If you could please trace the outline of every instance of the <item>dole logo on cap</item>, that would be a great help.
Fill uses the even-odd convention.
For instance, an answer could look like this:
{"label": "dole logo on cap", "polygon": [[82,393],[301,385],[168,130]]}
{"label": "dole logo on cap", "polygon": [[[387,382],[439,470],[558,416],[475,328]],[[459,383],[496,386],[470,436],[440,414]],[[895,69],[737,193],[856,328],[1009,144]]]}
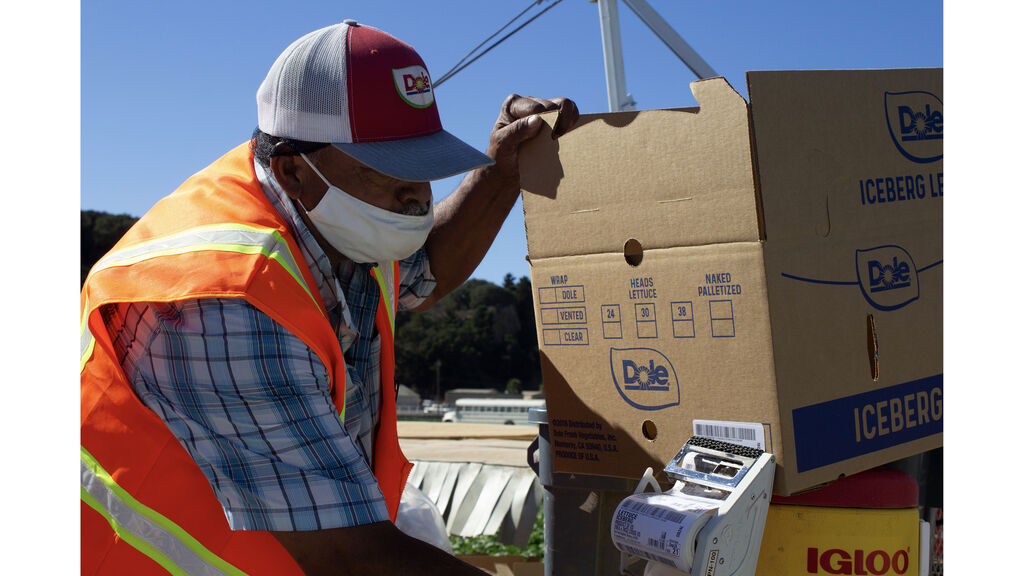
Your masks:
{"label": "dole logo on cap", "polygon": [[392,69],[396,88],[399,94],[405,102],[416,108],[426,108],[433,104],[434,100],[428,73],[424,66],[415,65],[399,69]]}

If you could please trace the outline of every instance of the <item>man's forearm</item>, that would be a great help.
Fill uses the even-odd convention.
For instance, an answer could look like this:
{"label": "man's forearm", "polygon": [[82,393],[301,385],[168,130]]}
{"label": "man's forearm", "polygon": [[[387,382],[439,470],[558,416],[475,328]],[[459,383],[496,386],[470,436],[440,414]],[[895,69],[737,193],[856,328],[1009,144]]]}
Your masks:
{"label": "man's forearm", "polygon": [[437,281],[432,300],[439,299],[456,288],[469,278],[488,250],[519,195],[518,165],[513,167],[494,165],[471,172],[453,193],[435,207],[435,224],[426,244],[432,272]]}
{"label": "man's forearm", "polygon": [[546,100],[512,94],[505,101],[491,134],[488,155],[496,161],[493,165],[473,171],[463,181],[455,191],[435,208],[435,225],[425,245],[437,284],[433,294],[419,308],[427,308],[460,285],[472,274],[488,250],[520,193],[518,150],[520,144],[542,132],[543,123],[537,114],[558,110],[550,135],[556,138],[572,128],[578,119],[579,113],[573,101],[562,98]]}
{"label": "man's forearm", "polygon": [[336,576],[355,575],[362,576],[402,574],[432,576],[485,576],[486,573],[431,545],[403,533],[392,522],[380,522],[362,526],[303,532],[271,532],[289,552],[307,576]]}

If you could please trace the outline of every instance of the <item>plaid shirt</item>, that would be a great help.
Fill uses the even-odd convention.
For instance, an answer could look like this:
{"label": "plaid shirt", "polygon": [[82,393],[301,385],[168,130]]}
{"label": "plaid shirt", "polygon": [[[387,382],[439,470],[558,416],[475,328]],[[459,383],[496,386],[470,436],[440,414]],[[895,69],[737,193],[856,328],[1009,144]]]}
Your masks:
{"label": "plaid shirt", "polygon": [[[374,323],[380,292],[366,265],[348,262],[336,272],[291,203],[269,173],[256,163],[256,173],[269,200],[289,223],[341,342],[347,366],[345,425],[334,410],[326,368],[305,344],[252,305],[241,299],[201,299],[172,303],[115,304],[104,307],[102,313],[124,371],[141,401],[161,417],[210,482],[232,529],[284,531],[326,529],[388,520],[386,505],[371,469],[373,438],[380,402],[380,337]],[[424,249],[399,264],[399,308],[413,308],[431,293],[435,284]],[[390,392],[391,382],[382,387]]]}

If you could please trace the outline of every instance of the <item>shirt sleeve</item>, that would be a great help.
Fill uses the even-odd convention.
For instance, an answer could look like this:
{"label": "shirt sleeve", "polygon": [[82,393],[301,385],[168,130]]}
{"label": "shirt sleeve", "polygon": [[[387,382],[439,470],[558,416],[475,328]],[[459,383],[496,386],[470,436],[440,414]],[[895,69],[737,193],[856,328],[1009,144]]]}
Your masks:
{"label": "shirt sleeve", "polygon": [[408,310],[414,308],[423,302],[432,292],[436,285],[436,280],[431,272],[429,261],[425,247],[421,247],[415,254],[399,262],[399,283],[398,306],[400,310]]}
{"label": "shirt sleeve", "polygon": [[143,403],[160,416],[209,480],[232,529],[284,531],[313,530],[350,526],[389,520],[384,499],[369,466],[347,432],[331,401],[327,371],[317,356],[296,337],[246,301],[233,299],[200,299],[181,303],[119,305],[106,312],[107,324],[126,375]]}

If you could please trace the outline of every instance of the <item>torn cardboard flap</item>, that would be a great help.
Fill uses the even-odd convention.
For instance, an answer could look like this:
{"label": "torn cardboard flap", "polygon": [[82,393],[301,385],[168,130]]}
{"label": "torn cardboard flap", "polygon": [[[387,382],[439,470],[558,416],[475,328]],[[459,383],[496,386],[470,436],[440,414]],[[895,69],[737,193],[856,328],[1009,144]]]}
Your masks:
{"label": "torn cardboard flap", "polygon": [[721,78],[692,83],[691,87],[700,105],[699,110],[660,110],[651,112],[584,115],[569,136],[554,140],[540,136],[524,144],[520,152],[525,211],[531,216],[527,229],[528,248],[531,259],[574,254],[621,253],[627,240],[636,239],[644,249],[758,240],[758,231],[745,100]]}
{"label": "torn cardboard flap", "polygon": [[721,78],[691,83],[700,108],[584,115],[575,129],[558,139],[534,138],[520,149],[524,212],[555,472],[638,478],[647,466],[660,470],[692,434],[769,450],[777,456],[775,491],[785,495],[942,445],[942,70],[757,72],[748,74],[750,106]]}

